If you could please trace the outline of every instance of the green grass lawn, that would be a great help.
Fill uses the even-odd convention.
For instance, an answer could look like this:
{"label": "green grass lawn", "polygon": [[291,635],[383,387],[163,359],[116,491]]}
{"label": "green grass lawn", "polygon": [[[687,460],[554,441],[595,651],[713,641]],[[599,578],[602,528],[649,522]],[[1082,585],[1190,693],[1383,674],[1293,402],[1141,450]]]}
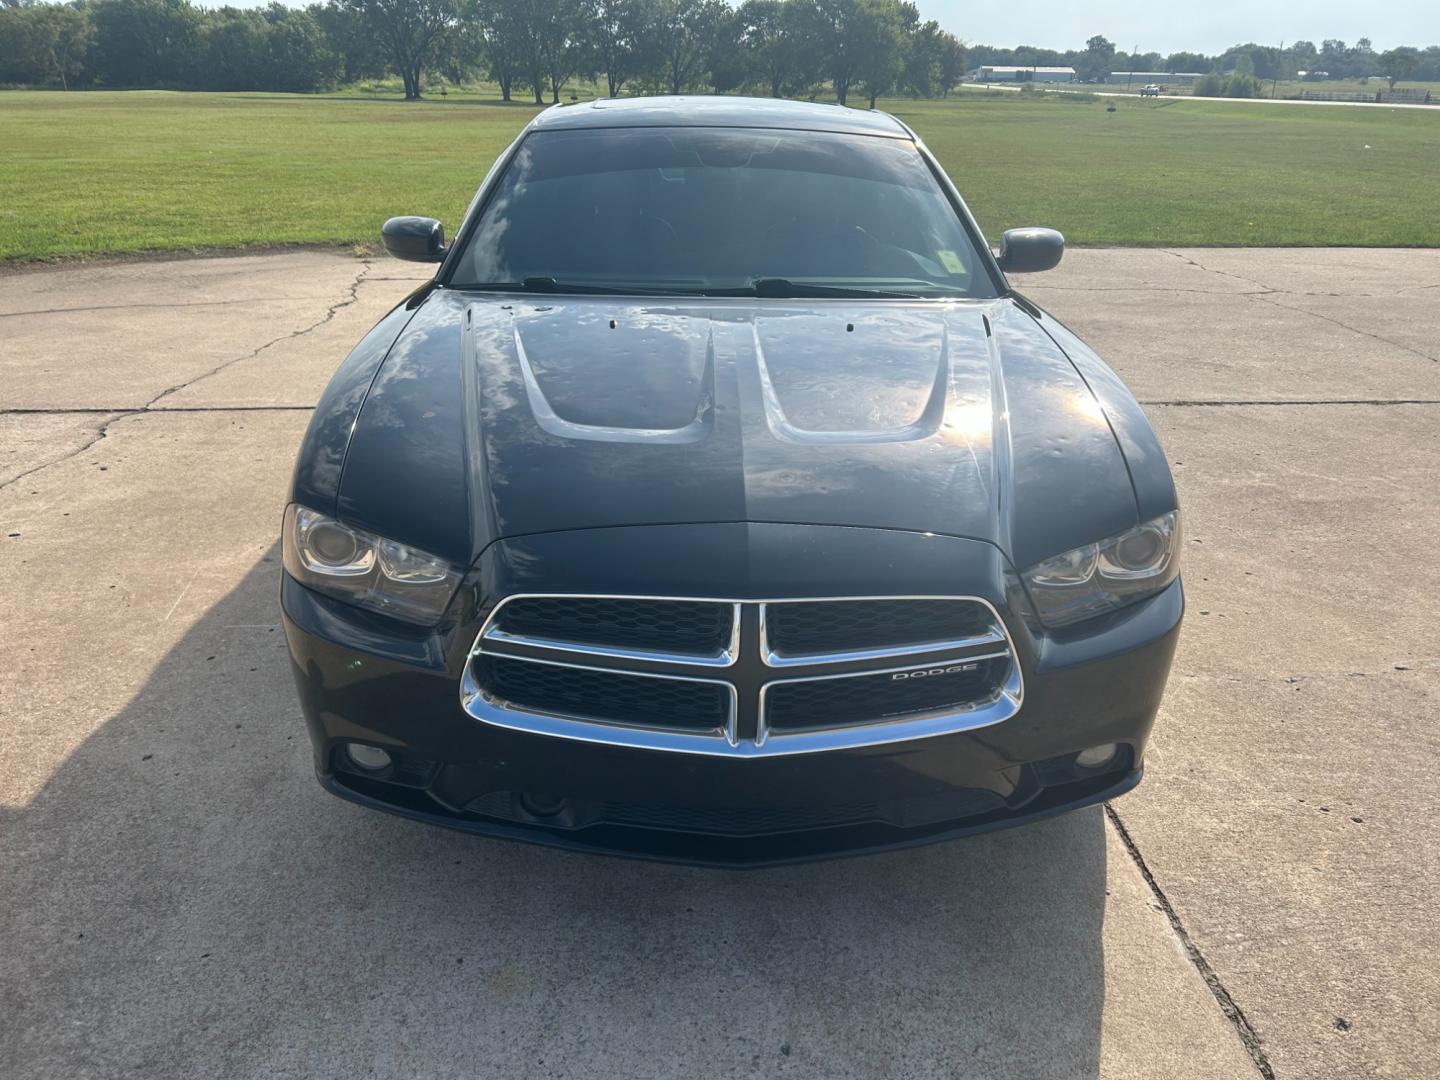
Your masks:
{"label": "green grass lawn", "polygon": [[[147,92],[5,92],[0,101],[0,260],[154,250],[339,242],[374,243],[382,219],[405,212],[439,216],[453,230],[489,164],[535,111],[533,105],[500,105],[485,91],[456,89],[447,99],[408,104],[354,93],[331,97]],[[943,101],[881,101],[925,137],[964,194],[990,238],[1020,223],[1059,227],[1072,243],[1096,245],[1440,245],[1440,111],[1326,108],[1116,99],[1094,101],[960,94]]]}

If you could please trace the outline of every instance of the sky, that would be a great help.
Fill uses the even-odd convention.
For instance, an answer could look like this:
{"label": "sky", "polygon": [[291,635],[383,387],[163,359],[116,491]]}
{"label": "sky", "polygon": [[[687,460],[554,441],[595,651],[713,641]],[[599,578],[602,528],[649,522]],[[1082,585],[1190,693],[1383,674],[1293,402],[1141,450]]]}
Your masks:
{"label": "sky", "polygon": [[1120,50],[1167,53],[1184,50],[1214,54],[1243,41],[1271,44],[1308,38],[1318,46],[1324,38],[1339,38],[1349,43],[1368,36],[1377,50],[1403,45],[1440,45],[1440,3],[1435,0],[1382,0],[1378,4],[1351,0],[1307,0],[1287,3],[1276,0],[1094,0],[1072,4],[1057,0],[916,0],[924,18],[932,18],[966,42],[1008,47],[1023,44],[1057,49],[1078,48],[1095,33],[1108,37]]}
{"label": "sky", "polygon": [[[968,43],[1011,47],[1023,44],[1058,49],[1080,48],[1095,33],[1107,37],[1122,51],[1156,52],[1166,55],[1180,50],[1216,54],[1232,45],[1252,41],[1267,45],[1307,38],[1318,46],[1325,38],[1339,38],[1348,44],[1368,36],[1378,52],[1399,45],[1440,45],[1440,0],[1290,0],[1090,0],[1074,4],[1060,0],[914,0],[924,19],[933,19]],[[202,6],[262,7],[269,0],[195,0]],[[291,6],[301,6],[309,0],[281,0]]]}

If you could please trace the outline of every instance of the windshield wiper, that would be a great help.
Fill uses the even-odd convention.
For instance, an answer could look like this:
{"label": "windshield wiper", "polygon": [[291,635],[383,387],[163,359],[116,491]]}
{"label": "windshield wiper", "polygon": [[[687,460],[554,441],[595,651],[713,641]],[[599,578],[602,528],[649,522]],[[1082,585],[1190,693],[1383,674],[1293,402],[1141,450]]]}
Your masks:
{"label": "windshield wiper", "polygon": [[603,295],[676,295],[676,290],[635,286],[626,284],[612,285],[602,285],[562,282],[551,276],[529,276],[520,281],[490,282],[456,286],[460,288],[475,290],[510,291],[552,294]]}
{"label": "windshield wiper", "polygon": [[775,277],[754,279],[746,286],[713,288],[704,287],[678,288],[654,287],[625,284],[601,285],[561,281],[551,276],[528,276],[521,281],[490,282],[455,286],[463,289],[524,292],[548,294],[736,297],[793,298],[921,299],[920,293],[813,284]]}
{"label": "windshield wiper", "polygon": [[919,294],[906,292],[813,284],[775,277],[753,279],[748,286],[735,289],[707,290],[707,295],[718,296],[755,296],[761,298],[825,298],[920,299]]}

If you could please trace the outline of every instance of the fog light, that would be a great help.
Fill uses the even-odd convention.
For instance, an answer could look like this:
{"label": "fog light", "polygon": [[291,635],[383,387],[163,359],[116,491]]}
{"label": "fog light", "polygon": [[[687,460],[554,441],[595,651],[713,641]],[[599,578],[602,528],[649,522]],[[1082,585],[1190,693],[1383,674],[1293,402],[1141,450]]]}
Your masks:
{"label": "fog light", "polygon": [[1087,769],[1097,769],[1109,764],[1114,760],[1120,748],[1117,743],[1107,743],[1088,748],[1078,753],[1074,759],[1077,767]]}
{"label": "fog light", "polygon": [[521,795],[520,803],[523,809],[534,817],[552,817],[558,814],[564,809],[566,800],[562,797],[544,793],[527,793]]}
{"label": "fog light", "polygon": [[351,742],[346,745],[346,753],[350,761],[359,768],[369,771],[379,771],[388,767],[391,763],[391,755],[383,749],[369,745]]}

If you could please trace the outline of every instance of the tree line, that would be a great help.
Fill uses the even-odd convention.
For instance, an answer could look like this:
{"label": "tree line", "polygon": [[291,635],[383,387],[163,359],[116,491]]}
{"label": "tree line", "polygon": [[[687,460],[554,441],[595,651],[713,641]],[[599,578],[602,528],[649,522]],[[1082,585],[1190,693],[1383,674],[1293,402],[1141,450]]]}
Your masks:
{"label": "tree line", "polygon": [[843,104],[857,94],[873,105],[879,95],[944,96],[960,83],[968,65],[1071,66],[1082,80],[1098,81],[1114,70],[1223,72],[1233,93],[1269,79],[1385,77],[1440,81],[1440,47],[1373,50],[1370,41],[1297,41],[1285,47],[1242,44],[1219,54],[1124,52],[1098,34],[1074,51],[965,45],[906,0],[745,0],[736,7],[724,0],[325,0],[294,9],[275,2],[261,9],[199,8],[189,0],[72,0],[64,3],[0,0],[0,85],[316,92],[366,80],[399,76],[407,98],[419,98],[429,85],[492,79],[505,100],[529,94],[537,104],[557,100],[571,79],[595,80],[608,94],[755,91],[779,97],[812,97],[827,91]]}
{"label": "tree line", "polygon": [[1103,36],[1090,37],[1083,49],[1060,51],[1023,45],[1008,49],[982,45],[969,46],[970,65],[1045,66],[1072,66],[1082,81],[1101,81],[1112,71],[1189,73],[1248,76],[1258,81],[1302,79],[1313,81],[1383,77],[1392,80],[1440,81],[1440,45],[1422,48],[1403,46],[1377,53],[1368,37],[1349,45],[1338,39],[1324,39],[1318,47],[1310,40],[1297,40],[1287,45],[1237,44],[1216,55],[1196,52],[1124,52]]}
{"label": "tree line", "polygon": [[274,2],[262,9],[199,8],[187,0],[78,0],[61,4],[0,1],[0,84],[82,87],[313,91],[394,74],[402,80],[406,98],[417,98],[437,80],[459,83],[486,76],[499,85],[503,99],[532,94],[535,103],[558,102],[562,88],[575,78],[597,81],[611,97],[624,92],[734,92],[750,89],[776,96],[807,97],[829,88],[842,104],[857,92],[872,104],[881,94],[944,96],[963,79],[965,46],[906,0],[746,0],[736,8],[722,0],[333,0],[293,9]]}

